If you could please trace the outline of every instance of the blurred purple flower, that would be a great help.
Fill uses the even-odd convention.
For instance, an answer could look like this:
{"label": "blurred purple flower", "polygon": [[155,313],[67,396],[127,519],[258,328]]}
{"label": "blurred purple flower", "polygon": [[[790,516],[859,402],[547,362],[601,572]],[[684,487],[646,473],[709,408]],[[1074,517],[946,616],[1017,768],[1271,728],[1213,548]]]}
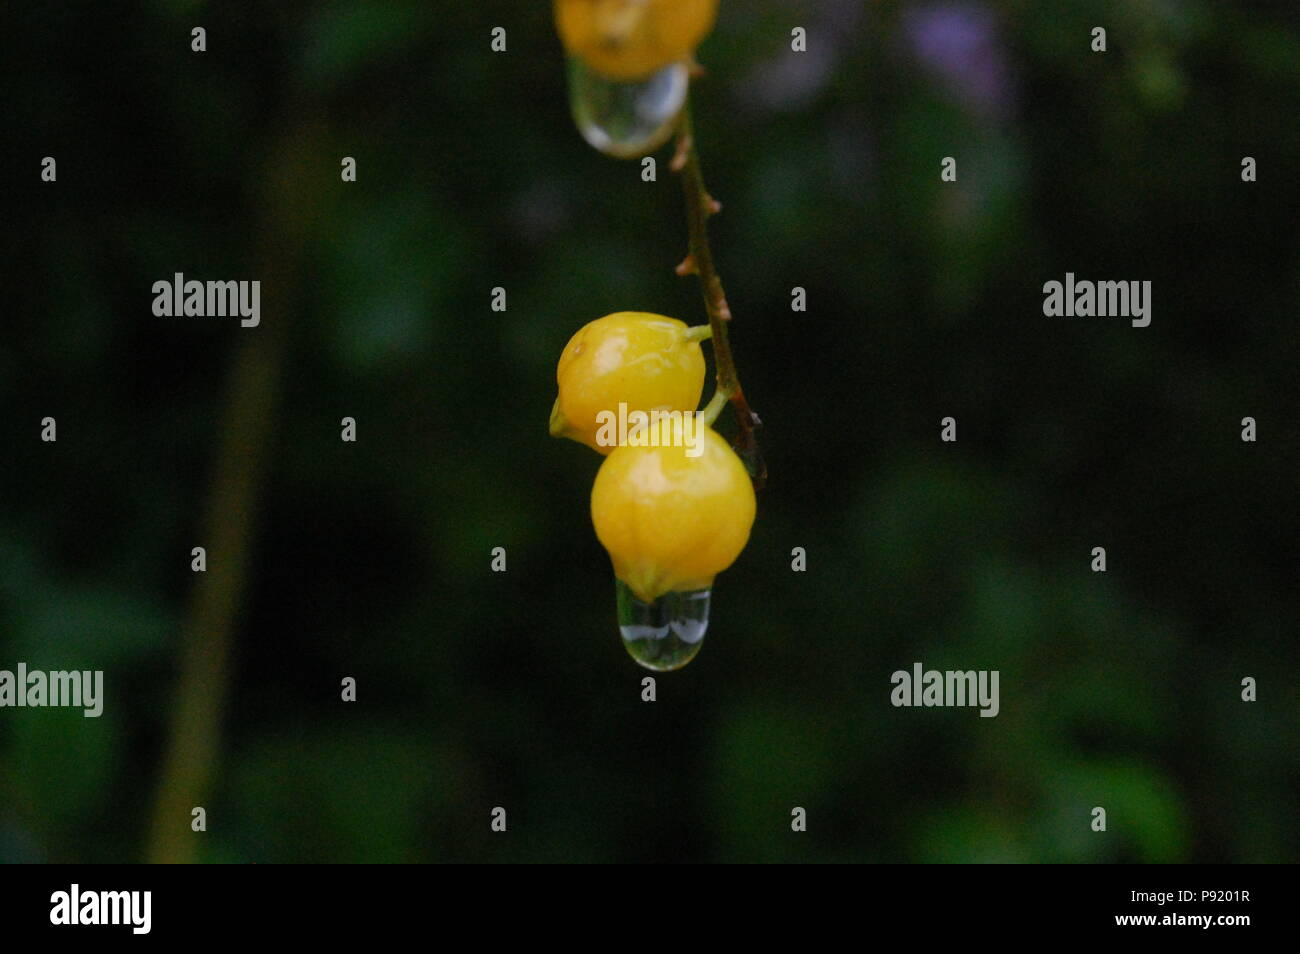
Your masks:
{"label": "blurred purple flower", "polygon": [[1002,117],[1013,105],[1012,79],[1002,47],[996,15],[983,4],[959,1],[936,3],[909,10],[904,16],[903,31],[913,53],[923,66],[955,94],[978,112],[991,117]]}

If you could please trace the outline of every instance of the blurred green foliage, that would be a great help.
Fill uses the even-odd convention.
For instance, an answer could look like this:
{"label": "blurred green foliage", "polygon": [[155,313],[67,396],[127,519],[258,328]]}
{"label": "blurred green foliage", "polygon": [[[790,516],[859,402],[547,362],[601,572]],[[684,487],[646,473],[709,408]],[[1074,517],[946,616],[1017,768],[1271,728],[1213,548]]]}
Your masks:
{"label": "blurred green foliage", "polygon": [[[105,716],[35,709],[0,712],[0,860],[139,860],[163,747],[227,368],[245,331],[231,321],[154,319],[149,284],[178,270],[199,278],[258,278],[258,250],[292,225],[264,217],[268,156],[297,129],[311,129],[319,191],[292,293],[294,325],[232,681],[202,857],[215,861],[1293,861],[1297,852],[1296,473],[1300,39],[1295,6],[1185,0],[887,4],[725,0],[694,109],[707,180],[724,205],[712,235],[735,315],[733,342],[749,398],[762,415],[771,478],[748,551],[718,582],[708,645],[647,704],[615,630],[613,580],[586,513],[596,455],[546,435],[557,352],[576,327],[614,309],[644,309],[702,321],[697,287],[672,275],[686,239],[677,183],[588,150],[569,123],[562,57],[545,2],[154,3],[23,5],[9,11],[6,183],[7,332],[0,346],[0,667],[104,668]],[[1154,281],[1153,325],[1043,318],[1040,286],[1064,275]],[[889,706],[890,674],[919,660],[929,668],[1000,669],[1001,715]],[[35,182],[42,155],[58,157],[57,187]],[[510,835],[489,832],[490,808],[508,807]],[[58,444],[36,441],[39,418],[58,418]],[[809,53],[789,53],[790,26],[808,27]],[[488,572],[491,547],[507,547],[509,572]],[[343,155],[357,157],[358,183],[337,181]],[[958,444],[937,440],[944,415],[958,419]],[[491,27],[507,27],[508,53],[489,52]],[[1259,419],[1259,443],[1239,441],[1244,415]],[[790,313],[792,286],[807,287],[809,312]],[[1108,573],[1088,571],[1094,545],[1108,548]],[[1108,27],[1108,53],[1088,51],[1096,24]],[[193,25],[208,29],[208,53],[189,51]],[[359,422],[355,446],[337,437],[343,415]],[[938,181],[946,155],[958,158],[958,184]],[[1259,679],[1260,702],[1238,699],[1246,675]],[[1239,181],[1244,155],[1258,159],[1259,182]],[[808,809],[808,833],[790,833],[794,805]],[[345,675],[359,680],[356,704],[338,700]],[[1105,835],[1087,828],[1094,805],[1109,813]],[[508,289],[508,312],[488,309],[492,287]],[[807,548],[808,572],[790,572],[793,546]]]}

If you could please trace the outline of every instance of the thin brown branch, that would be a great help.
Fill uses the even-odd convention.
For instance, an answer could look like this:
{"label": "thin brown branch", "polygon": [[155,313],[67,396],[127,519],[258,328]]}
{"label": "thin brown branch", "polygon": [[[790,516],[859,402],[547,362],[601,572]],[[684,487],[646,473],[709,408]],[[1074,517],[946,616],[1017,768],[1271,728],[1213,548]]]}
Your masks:
{"label": "thin brown branch", "polygon": [[676,148],[671,168],[680,173],[686,202],[689,253],[677,269],[678,275],[695,274],[699,278],[706,312],[711,326],[718,388],[728,395],[740,431],[733,445],[750,468],[756,486],[761,487],[766,478],[766,469],[760,455],[756,435],[761,422],[747,402],[736,370],[728,333],[728,323],[733,319],[721,280],[714,263],[707,231],[708,219],[721,210],[721,205],[709,194],[704,181],[688,102],[683,108],[678,126]]}

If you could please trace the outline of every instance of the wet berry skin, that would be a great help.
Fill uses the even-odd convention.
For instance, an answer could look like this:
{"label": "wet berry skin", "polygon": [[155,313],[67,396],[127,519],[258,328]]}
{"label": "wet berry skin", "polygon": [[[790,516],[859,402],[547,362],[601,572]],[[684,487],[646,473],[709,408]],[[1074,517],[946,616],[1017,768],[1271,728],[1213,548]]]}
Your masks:
{"label": "wet berry skin", "polygon": [[[716,431],[701,424],[699,456],[692,457],[685,446],[620,446],[601,465],[592,491],[591,512],[596,534],[610,555],[616,577],[626,583],[640,600],[652,602],[667,593],[709,588],[717,574],[728,568],[747,545],[757,506],[751,480],[739,457]],[[660,427],[665,445],[671,429],[666,420]]]}
{"label": "wet berry skin", "polygon": [[554,12],[556,25],[566,51],[580,59],[594,71],[614,80],[632,82],[644,79],[660,69],[688,58],[713,27],[719,0],[554,0]]}
{"label": "wet berry skin", "polygon": [[696,411],[703,391],[706,364],[700,344],[688,334],[688,326],[675,319],[645,312],[617,312],[584,325],[567,343],[557,364],[558,395],[550,421],[550,434],[574,439],[606,455],[615,449],[617,443],[602,443],[601,412],[618,415],[620,402],[628,411]]}

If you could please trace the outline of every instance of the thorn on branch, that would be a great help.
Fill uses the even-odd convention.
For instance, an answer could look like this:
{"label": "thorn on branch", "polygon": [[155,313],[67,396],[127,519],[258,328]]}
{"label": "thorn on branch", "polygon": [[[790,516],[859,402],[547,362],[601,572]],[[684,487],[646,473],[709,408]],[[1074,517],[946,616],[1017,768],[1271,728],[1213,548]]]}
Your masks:
{"label": "thorn on branch", "polygon": [[675,267],[675,273],[679,276],[685,276],[699,273],[693,255],[689,254]]}
{"label": "thorn on branch", "polygon": [[715,215],[722,211],[722,204],[710,195],[706,195],[707,208],[710,215]]}
{"label": "thorn on branch", "polygon": [[685,167],[690,152],[693,146],[693,136],[688,132],[678,137],[674,155],[670,163],[670,170],[675,173],[680,173]]}

